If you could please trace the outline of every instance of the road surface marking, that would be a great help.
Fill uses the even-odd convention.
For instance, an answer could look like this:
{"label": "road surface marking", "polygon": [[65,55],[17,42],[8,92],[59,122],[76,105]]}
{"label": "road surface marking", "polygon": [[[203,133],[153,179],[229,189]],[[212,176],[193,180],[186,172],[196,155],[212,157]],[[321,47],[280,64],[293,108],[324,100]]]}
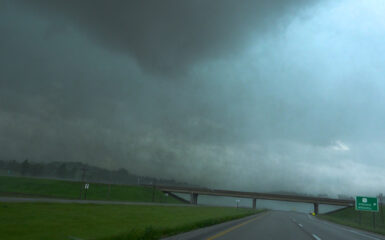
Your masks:
{"label": "road surface marking", "polygon": [[266,214],[260,215],[250,220],[244,222],[220,232],[219,233],[208,238],[205,240],[212,240],[222,236],[236,229],[253,221],[265,215]]}
{"label": "road surface marking", "polygon": [[318,235],[312,234],[313,237],[317,240],[323,240],[317,236]]}
{"label": "road surface marking", "polygon": [[303,228],[303,225],[299,223],[298,225],[302,228]]}
{"label": "road surface marking", "polygon": [[376,240],[381,240],[379,238],[373,237],[372,236],[360,233],[353,230],[342,228],[343,229],[347,231],[351,232],[364,237],[370,238]]}
{"label": "road surface marking", "polygon": [[352,230],[345,228],[335,224],[330,224],[326,222],[322,221],[319,221],[325,224],[326,225],[333,226],[340,229],[353,233],[354,233],[361,236],[375,240],[381,240],[381,239],[365,234]]}

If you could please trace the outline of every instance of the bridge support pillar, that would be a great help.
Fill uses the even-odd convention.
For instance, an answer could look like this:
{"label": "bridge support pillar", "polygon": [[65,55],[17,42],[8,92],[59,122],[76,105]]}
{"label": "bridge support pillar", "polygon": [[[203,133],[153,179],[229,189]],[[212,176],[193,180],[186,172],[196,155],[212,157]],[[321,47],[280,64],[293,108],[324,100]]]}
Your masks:
{"label": "bridge support pillar", "polygon": [[252,208],[255,209],[256,209],[256,200],[254,197],[252,200]]}
{"label": "bridge support pillar", "polygon": [[190,203],[196,205],[198,202],[198,193],[191,193],[190,196]]}
{"label": "bridge support pillar", "polygon": [[314,212],[317,216],[319,212],[319,204],[317,203],[313,203],[314,205]]}

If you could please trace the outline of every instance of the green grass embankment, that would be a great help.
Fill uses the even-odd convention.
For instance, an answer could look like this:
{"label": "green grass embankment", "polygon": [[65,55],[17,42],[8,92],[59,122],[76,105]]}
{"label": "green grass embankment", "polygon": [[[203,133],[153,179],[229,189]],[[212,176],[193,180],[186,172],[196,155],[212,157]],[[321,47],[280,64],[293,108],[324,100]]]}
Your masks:
{"label": "green grass embankment", "polygon": [[216,207],[153,206],[125,205],[68,204],[46,203],[0,203],[0,239],[15,240],[25,239],[32,240],[69,240],[71,236],[75,238],[92,240],[135,240],[144,239],[149,240],[186,231],[242,217],[256,213],[256,211],[251,209]]}
{"label": "green grass embankment", "polygon": [[[80,195],[81,191],[84,187],[84,183],[80,182],[59,180],[32,178],[0,176],[0,196],[34,197],[64,198],[67,199],[80,199]],[[121,201],[144,202],[152,202],[154,192],[154,202],[171,203],[182,203],[181,201],[170,196],[166,196],[161,191],[153,190],[152,188],[139,186],[117,185],[112,185],[96,183],[90,183],[89,188],[86,195],[88,200],[102,200]]]}
{"label": "green grass embankment", "polygon": [[[369,231],[374,232],[385,235],[385,225],[384,220],[380,212],[375,213],[375,228],[373,228],[373,212],[361,212],[361,224],[360,221],[360,215],[359,217],[360,212],[356,211],[353,206],[339,211],[337,211],[327,214],[318,215],[319,218],[323,219],[340,224],[345,225],[352,227]],[[385,214],[385,208],[384,211]]]}

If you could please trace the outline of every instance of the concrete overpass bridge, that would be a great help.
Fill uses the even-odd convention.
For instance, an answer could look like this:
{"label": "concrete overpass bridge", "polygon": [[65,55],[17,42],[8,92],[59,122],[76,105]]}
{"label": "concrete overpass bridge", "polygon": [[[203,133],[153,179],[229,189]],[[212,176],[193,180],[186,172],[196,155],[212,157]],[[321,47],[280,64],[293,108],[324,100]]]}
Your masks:
{"label": "concrete overpass bridge", "polygon": [[168,193],[179,193],[190,194],[190,204],[198,204],[198,196],[201,195],[222,196],[244,198],[252,198],[252,207],[256,208],[256,199],[270,200],[285,201],[291,202],[312,203],[314,206],[314,213],[318,215],[319,204],[335,205],[340,206],[354,206],[355,202],[354,200],[344,199],[338,199],[321,197],[303,196],[297,195],[275,194],[269,193],[247,192],[224,190],[201,188],[179,187],[165,186],[156,186],[157,189],[163,192]]}

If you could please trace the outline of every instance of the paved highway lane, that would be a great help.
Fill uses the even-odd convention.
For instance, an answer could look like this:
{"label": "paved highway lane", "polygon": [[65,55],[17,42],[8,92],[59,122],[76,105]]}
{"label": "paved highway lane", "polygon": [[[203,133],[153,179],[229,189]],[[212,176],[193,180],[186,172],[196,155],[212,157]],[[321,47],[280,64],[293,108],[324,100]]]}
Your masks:
{"label": "paved highway lane", "polygon": [[270,211],[265,213],[224,224],[217,225],[168,238],[166,240],[235,240],[276,240],[289,239],[298,240],[385,240],[385,237],[375,234],[323,221],[307,214],[292,212],[274,211]]}
{"label": "paved highway lane", "polygon": [[336,239],[346,240],[350,239],[365,240],[384,240],[385,238],[384,236],[379,235],[344,226],[318,219],[312,216],[306,214],[294,213],[288,213],[292,221],[303,226],[302,229],[307,232],[311,234],[316,239]]}

